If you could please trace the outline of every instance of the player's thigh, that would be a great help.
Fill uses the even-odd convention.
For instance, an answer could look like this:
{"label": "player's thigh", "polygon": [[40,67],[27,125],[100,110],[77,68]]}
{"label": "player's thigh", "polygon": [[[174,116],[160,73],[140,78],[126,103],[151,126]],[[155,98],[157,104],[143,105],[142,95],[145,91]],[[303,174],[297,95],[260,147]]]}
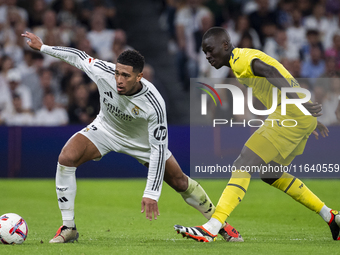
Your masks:
{"label": "player's thigh", "polygon": [[272,160],[279,155],[279,151],[276,148],[271,141],[270,141],[265,137],[255,132],[248,140],[243,148],[239,157],[234,164],[238,170],[240,166],[254,166],[265,165],[272,161]]}
{"label": "player's thigh", "polygon": [[101,154],[96,146],[85,136],[79,133],[77,133],[69,139],[63,148],[59,156],[59,162],[61,165],[77,167],[83,163],[101,157]]}
{"label": "player's thigh", "polygon": [[184,174],[174,156],[172,154],[166,161],[165,167],[164,180],[167,184],[177,191],[180,192],[187,190],[188,186],[188,177]]}

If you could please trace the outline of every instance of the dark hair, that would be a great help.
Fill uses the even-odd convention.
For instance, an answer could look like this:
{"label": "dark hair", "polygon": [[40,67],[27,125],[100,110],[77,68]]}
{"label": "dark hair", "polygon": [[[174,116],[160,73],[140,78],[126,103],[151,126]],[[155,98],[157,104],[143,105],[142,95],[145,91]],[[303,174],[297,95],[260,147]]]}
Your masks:
{"label": "dark hair", "polygon": [[313,35],[318,36],[319,35],[319,31],[315,29],[309,29],[308,31],[307,29],[306,36]]}
{"label": "dark hair", "polygon": [[125,65],[132,66],[134,72],[138,72],[139,73],[143,71],[145,61],[144,58],[138,51],[134,50],[127,50],[122,53],[119,56],[116,62]]}
{"label": "dark hair", "polygon": [[229,39],[229,35],[225,29],[221,27],[213,27],[209,29],[203,36],[203,40],[212,36],[216,37],[219,36],[223,36],[228,39]]}

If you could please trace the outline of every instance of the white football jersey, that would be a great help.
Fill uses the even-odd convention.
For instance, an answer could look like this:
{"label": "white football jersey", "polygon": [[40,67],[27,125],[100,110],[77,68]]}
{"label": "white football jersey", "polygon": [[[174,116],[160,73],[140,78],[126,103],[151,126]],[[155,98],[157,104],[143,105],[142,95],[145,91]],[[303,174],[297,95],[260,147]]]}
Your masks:
{"label": "white football jersey", "polygon": [[[98,115],[107,131],[112,134],[112,139],[128,144],[128,147],[133,147],[143,152],[150,152],[149,169],[146,188],[144,192],[144,196],[158,201],[161,191],[163,181],[166,157],[165,153],[168,149],[167,124],[165,103],[162,97],[152,83],[143,78],[141,82],[143,86],[142,90],[136,94],[131,96],[119,95],[117,91],[115,76],[115,64],[108,62],[92,58],[84,52],[73,48],[42,45],[41,52],[45,53],[60,59],[84,71],[97,85],[100,96],[100,111]],[[123,153],[125,151],[116,151]]]}

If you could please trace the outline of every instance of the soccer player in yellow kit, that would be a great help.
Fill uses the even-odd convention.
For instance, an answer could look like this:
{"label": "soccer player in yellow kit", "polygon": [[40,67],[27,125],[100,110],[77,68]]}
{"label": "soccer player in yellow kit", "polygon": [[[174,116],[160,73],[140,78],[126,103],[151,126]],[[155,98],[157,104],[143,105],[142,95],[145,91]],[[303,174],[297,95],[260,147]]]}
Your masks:
{"label": "soccer player in yellow kit", "polygon": [[[318,122],[316,117],[321,115],[322,105],[310,102],[302,104],[310,115],[306,115],[294,104],[287,105],[286,115],[281,115],[281,89],[287,87],[300,87],[294,78],[278,61],[258,50],[242,48],[236,48],[231,44],[229,35],[224,28],[215,27],[208,30],[203,36],[202,47],[207,59],[211,65],[218,69],[224,66],[230,67],[240,83],[253,88],[253,93],[269,110],[272,106],[273,88],[278,88],[278,104],[276,110],[267,118],[274,121],[267,121],[248,139],[239,156],[234,163],[235,168],[229,181],[219,200],[214,213],[209,221],[202,226],[190,227],[175,225],[175,230],[185,236],[204,242],[210,242],[215,240],[221,226],[234,209],[242,200],[248,188],[252,172],[245,171],[246,167],[268,165],[272,166],[289,165],[296,156],[302,154],[307,140],[311,132],[318,136],[315,128],[319,129],[323,137],[328,136],[328,129],[322,124]],[[263,181],[281,190],[311,210],[319,214],[329,224],[334,240],[340,240],[339,232],[340,220],[340,215],[338,211],[329,208],[313,193],[306,186],[302,181],[286,172],[274,173],[260,172],[260,176]],[[289,99],[305,98],[304,94],[295,93],[286,93]],[[294,127],[285,127],[281,125],[283,120],[287,121],[286,126],[293,126],[288,124],[290,118],[299,123]]]}

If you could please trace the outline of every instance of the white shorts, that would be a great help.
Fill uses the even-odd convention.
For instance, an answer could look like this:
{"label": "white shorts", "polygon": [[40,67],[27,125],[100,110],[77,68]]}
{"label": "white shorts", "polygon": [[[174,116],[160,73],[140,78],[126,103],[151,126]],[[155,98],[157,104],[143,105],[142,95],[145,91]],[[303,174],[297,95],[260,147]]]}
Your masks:
{"label": "white shorts", "polygon": [[[96,146],[100,153],[102,157],[94,159],[96,161],[100,160],[103,156],[112,151],[129,155],[137,159],[140,163],[144,165],[150,161],[151,148],[142,149],[134,147],[131,147],[131,143],[125,143],[124,140],[118,138],[104,128],[98,117],[94,121],[85,128],[77,132],[75,135],[79,133],[85,136]],[[171,151],[167,147],[166,156],[166,161],[172,155]]]}

